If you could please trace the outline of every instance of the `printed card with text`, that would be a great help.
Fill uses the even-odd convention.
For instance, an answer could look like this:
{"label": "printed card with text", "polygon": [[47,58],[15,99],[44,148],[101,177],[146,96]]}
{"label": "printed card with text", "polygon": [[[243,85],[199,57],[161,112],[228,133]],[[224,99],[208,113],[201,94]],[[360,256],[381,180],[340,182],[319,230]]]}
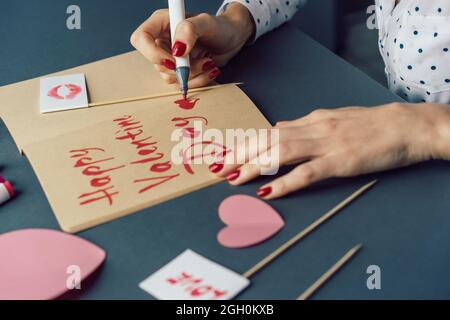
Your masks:
{"label": "printed card with text", "polygon": [[248,279],[188,249],[165,266],[156,272],[139,284],[140,288],[146,291],[156,298],[162,300],[230,300],[246,288],[251,283]]}
{"label": "printed card with text", "polygon": [[83,73],[63,76],[40,78],[40,109],[41,113],[47,113],[73,109],[88,108],[88,98],[86,86],[85,76]]}

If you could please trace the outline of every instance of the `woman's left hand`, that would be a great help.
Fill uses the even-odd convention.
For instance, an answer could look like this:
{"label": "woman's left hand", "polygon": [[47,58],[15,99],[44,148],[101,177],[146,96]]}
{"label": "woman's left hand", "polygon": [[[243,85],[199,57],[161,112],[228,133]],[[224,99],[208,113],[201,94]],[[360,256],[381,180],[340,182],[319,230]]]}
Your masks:
{"label": "woman's left hand", "polygon": [[[279,147],[279,165],[298,164],[291,172],[278,178],[259,189],[258,196],[267,199],[274,199],[303,188],[321,180],[332,177],[349,177],[408,165],[433,158],[445,158],[443,150],[440,144],[442,132],[449,129],[449,107],[444,105],[420,105],[396,103],[372,108],[358,107],[351,107],[332,110],[317,110],[302,118],[292,121],[279,123],[271,130],[279,130],[279,141],[259,150],[257,155],[262,155],[275,145]],[[244,147],[238,147],[234,152],[226,155],[223,164],[217,163],[210,166],[210,170],[222,177],[226,177],[232,185],[238,185],[248,182],[261,174],[261,165],[249,164],[250,160],[247,155],[246,164],[233,164],[236,154],[247,152]],[[443,118],[447,119],[444,127],[439,125]]]}

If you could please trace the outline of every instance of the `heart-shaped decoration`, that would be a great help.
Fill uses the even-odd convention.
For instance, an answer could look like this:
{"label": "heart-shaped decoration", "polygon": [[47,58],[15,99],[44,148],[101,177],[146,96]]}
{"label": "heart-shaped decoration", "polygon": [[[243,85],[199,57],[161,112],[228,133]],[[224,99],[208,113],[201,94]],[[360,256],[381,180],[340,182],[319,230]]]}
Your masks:
{"label": "heart-shaped decoration", "polygon": [[284,226],[284,222],[278,213],[271,206],[257,198],[245,195],[234,195],[224,200],[219,207],[219,217],[227,226],[218,233],[217,238],[220,244],[229,248],[244,248],[258,244],[270,238],[280,231]]}
{"label": "heart-shaped decoration", "polygon": [[81,238],[54,230],[40,229],[27,229],[15,231],[0,235],[0,300],[10,300],[14,299],[29,300],[43,300],[54,299],[66,292],[72,283],[70,277],[79,269],[80,281],[84,280],[101,265],[106,255],[105,251],[97,246]]}

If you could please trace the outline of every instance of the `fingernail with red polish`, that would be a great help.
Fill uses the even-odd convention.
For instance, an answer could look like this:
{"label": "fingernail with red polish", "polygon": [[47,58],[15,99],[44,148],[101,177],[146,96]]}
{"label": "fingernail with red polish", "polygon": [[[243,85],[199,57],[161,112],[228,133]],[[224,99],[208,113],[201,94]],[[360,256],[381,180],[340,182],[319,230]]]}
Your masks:
{"label": "fingernail with red polish", "polygon": [[204,66],[202,67],[203,71],[204,72],[208,71],[216,67],[215,62],[211,60],[212,61],[208,61],[202,65]]}
{"label": "fingernail with red polish", "polygon": [[175,70],[176,68],[176,66],[174,62],[172,61],[167,59],[163,59],[161,62],[161,66],[162,65],[168,69],[171,70]]}
{"label": "fingernail with red polish", "polygon": [[216,157],[217,161],[219,161],[223,162],[226,155],[230,152],[232,151],[228,149],[229,150],[225,150],[217,155]]}
{"label": "fingernail with red polish", "polygon": [[176,41],[172,48],[172,54],[177,57],[179,57],[183,56],[186,50],[186,44],[183,43],[179,41]]}
{"label": "fingernail with red polish", "polygon": [[214,69],[211,73],[210,71],[209,77],[211,80],[217,78],[221,73],[219,69],[218,68]]}
{"label": "fingernail with red polish", "polygon": [[240,175],[240,171],[239,170],[235,170],[237,171],[231,173],[227,176],[227,180],[230,181],[234,181],[238,179]]}
{"label": "fingernail with red polish", "polygon": [[221,171],[225,165],[216,163],[209,166],[209,170],[213,173],[217,173]]}
{"label": "fingernail with red polish", "polygon": [[270,187],[264,187],[266,188],[262,188],[258,190],[257,195],[262,198],[263,198],[271,194],[272,192],[272,188]]}

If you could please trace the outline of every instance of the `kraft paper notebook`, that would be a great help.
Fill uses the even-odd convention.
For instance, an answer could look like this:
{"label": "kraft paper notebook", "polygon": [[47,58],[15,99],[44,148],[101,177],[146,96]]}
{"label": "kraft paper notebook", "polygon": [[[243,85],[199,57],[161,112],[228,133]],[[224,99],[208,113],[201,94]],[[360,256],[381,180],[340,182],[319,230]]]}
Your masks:
{"label": "kraft paper notebook", "polygon": [[[220,181],[207,170],[208,165],[174,161],[177,157],[194,159],[202,156],[221,153],[228,147],[214,140],[203,142],[201,146],[195,145],[195,140],[202,130],[217,129],[223,133],[227,129],[269,128],[270,124],[246,95],[237,86],[228,86],[192,94],[192,105],[184,106],[177,102],[178,96],[161,98],[45,114],[39,113],[39,78],[0,88],[0,115],[7,126],[18,147],[28,158],[37,175],[52,208],[62,229],[67,232],[77,232],[193,191]],[[175,91],[174,87],[165,84],[149,62],[135,51],[54,74],[59,75],[85,73],[90,103]]]}

